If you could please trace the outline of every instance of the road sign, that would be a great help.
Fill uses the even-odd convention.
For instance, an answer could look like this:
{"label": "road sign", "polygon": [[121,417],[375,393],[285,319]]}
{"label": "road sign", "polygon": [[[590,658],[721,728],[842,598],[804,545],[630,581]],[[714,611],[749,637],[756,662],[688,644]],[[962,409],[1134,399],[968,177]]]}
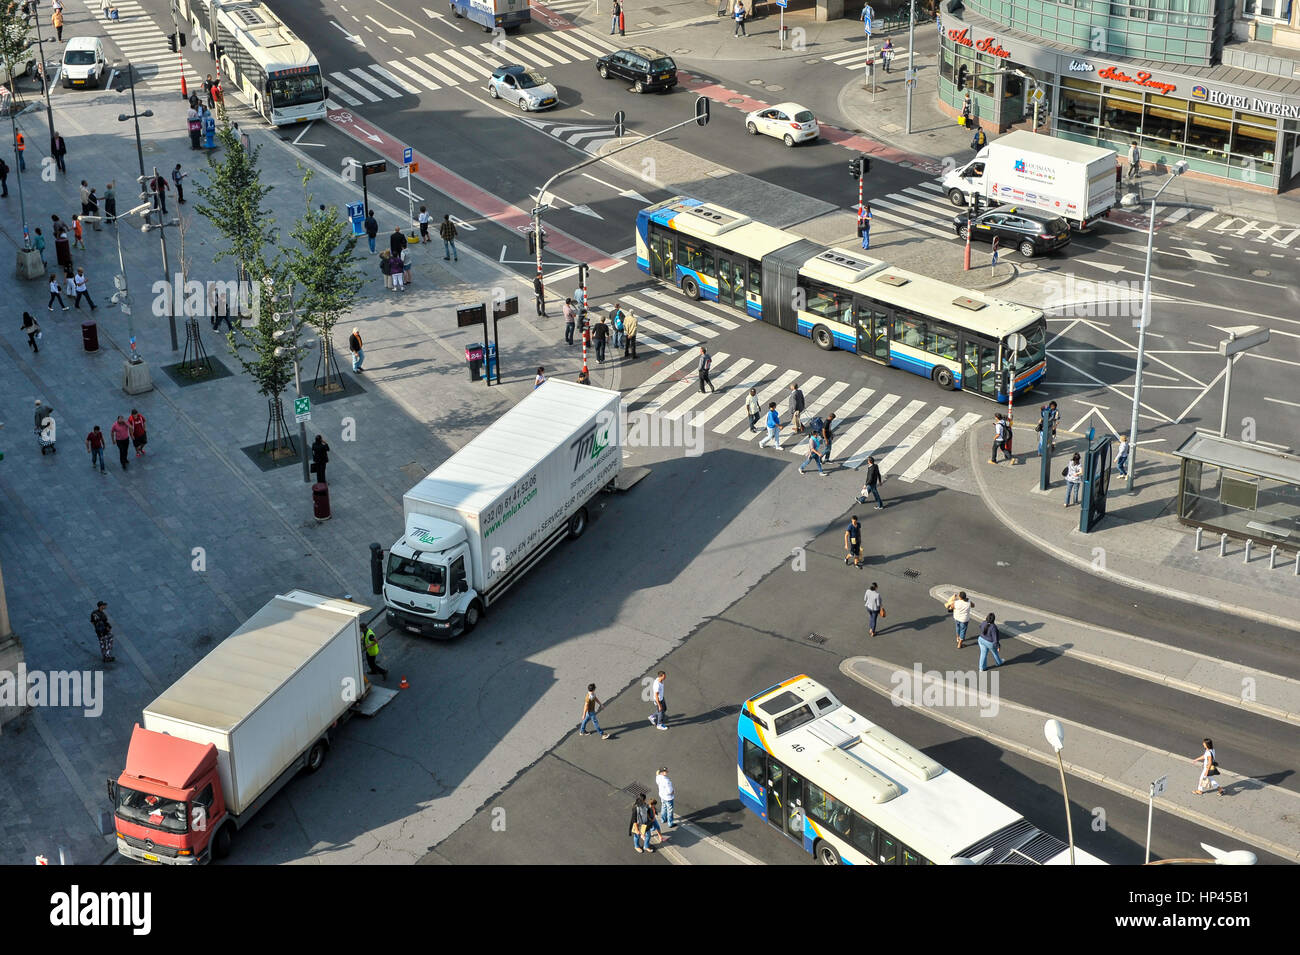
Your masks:
{"label": "road sign", "polygon": [[533,208],[531,211],[531,215],[535,217],[547,211],[551,208],[550,204],[544,204]]}
{"label": "road sign", "polygon": [[1270,337],[1270,329],[1260,326],[1234,326],[1223,328],[1230,335],[1229,339],[1219,342],[1218,352],[1221,356],[1228,357],[1268,341]]}
{"label": "road sign", "polygon": [[363,165],[363,177],[375,174],[381,174],[387,172],[387,164],[385,160],[366,161]]}
{"label": "road sign", "polygon": [[413,148],[408,146],[403,148],[403,164],[408,166],[412,164],[413,158]]}
{"label": "road sign", "polygon": [[310,420],[311,416],[311,406],[310,397],[295,397],[294,402],[294,410],[296,423],[303,423]]}
{"label": "road sign", "polygon": [[914,68],[910,68],[905,71],[905,79],[909,84],[914,83],[917,77],[917,70]]}
{"label": "road sign", "polygon": [[1032,103],[1041,103],[1045,97],[1044,91],[1040,88],[1035,88],[1030,93],[1029,98]]}
{"label": "road sign", "polygon": [[615,135],[621,138],[625,135],[626,128],[625,121],[626,119],[624,110],[617,110],[614,116],[614,129]]}
{"label": "road sign", "polygon": [[788,7],[788,0],[776,0],[778,7],[784,9]]}
{"label": "road sign", "polygon": [[1166,775],[1154,781],[1151,785],[1151,796],[1153,797],[1162,795],[1166,792],[1168,776]]}
{"label": "road sign", "polygon": [[419,162],[411,162],[408,167],[408,173],[413,174],[418,173],[419,169]]}
{"label": "road sign", "polygon": [[486,307],[483,303],[477,305],[462,307],[457,310],[457,323],[458,327],[467,327],[482,324],[486,321]]}

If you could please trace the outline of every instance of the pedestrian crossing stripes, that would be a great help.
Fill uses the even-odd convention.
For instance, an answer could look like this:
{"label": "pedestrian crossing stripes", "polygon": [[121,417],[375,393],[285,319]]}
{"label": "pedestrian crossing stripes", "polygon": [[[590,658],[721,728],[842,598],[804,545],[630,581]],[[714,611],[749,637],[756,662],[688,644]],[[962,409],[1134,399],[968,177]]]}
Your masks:
{"label": "pedestrian crossing stripes", "polygon": [[[559,30],[517,35],[502,34],[490,42],[472,44],[329,72],[331,95],[347,106],[355,107],[410,95],[421,95],[463,85],[483,85],[498,66],[518,62],[532,69],[544,69],[575,62],[588,63],[618,47],[606,40],[573,30]],[[592,127],[600,130],[601,141],[612,137],[612,128]],[[585,149],[593,148],[590,143],[576,144]]]}
{"label": "pedestrian crossing stripes", "polygon": [[102,0],[83,0],[83,5],[136,70],[137,84],[146,88],[179,91],[183,72],[190,90],[201,84],[201,78],[187,62],[183,68],[180,56],[168,49],[166,32],[154,22],[141,4],[132,0],[117,0],[114,4],[119,14],[117,21],[104,17]]}
{"label": "pedestrian crossing stripes", "polygon": [[598,154],[604,143],[616,138],[615,129],[612,124],[588,124],[570,123],[533,119],[524,120],[538,130],[592,155]]}
{"label": "pedestrian crossing stripes", "polygon": [[[884,73],[882,55],[879,47],[867,47],[859,46],[852,49],[822,56],[822,60],[851,70],[862,71],[868,59],[873,59],[876,67]],[[908,55],[905,47],[894,46],[892,51],[891,70],[900,66],[903,61],[899,58]]]}

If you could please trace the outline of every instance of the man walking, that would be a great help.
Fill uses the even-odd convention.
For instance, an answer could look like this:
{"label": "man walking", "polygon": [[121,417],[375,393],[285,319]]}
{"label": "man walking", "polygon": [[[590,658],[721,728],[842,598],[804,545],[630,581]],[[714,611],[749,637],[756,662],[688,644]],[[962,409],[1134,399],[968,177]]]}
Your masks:
{"label": "man walking", "polygon": [[324,440],[323,435],[317,434],[311,448],[312,462],[310,470],[316,474],[316,482],[323,484],[327,483],[326,475],[329,458],[329,446]]}
{"label": "man walking", "polygon": [[813,434],[809,442],[808,450],[803,461],[798,470],[801,475],[805,473],[805,467],[810,460],[815,463],[820,476],[826,476],[822,466],[822,440],[819,435]]}
{"label": "man walking", "polygon": [[596,684],[590,683],[587,688],[579,729],[579,736],[591,735],[585,728],[589,720],[594,726],[602,741],[610,738],[610,734],[602,730],[597,719],[596,714],[602,705],[596,694]]}
{"label": "man walking", "polygon": [[367,625],[363,638],[363,645],[365,650],[368,670],[372,674],[377,673],[383,678],[387,677],[388,671],[379,664],[378,658],[380,650],[378,640],[372,628]]}
{"label": "man walking", "polygon": [[804,432],[800,417],[805,408],[805,398],[797,383],[792,382],[789,387],[790,391],[787,408],[790,414],[792,425],[796,434]]}
{"label": "man walking", "polygon": [[864,604],[869,620],[869,637],[875,637],[879,618],[885,615],[882,597],[878,590],[877,582],[873,582],[864,595]]}
{"label": "man walking", "polygon": [[86,438],[86,446],[92,458],[92,471],[97,463],[101,474],[106,473],[104,458],[105,438],[99,426],[95,425]]}
{"label": "man walking", "polygon": [[15,139],[15,148],[18,155],[19,167],[20,173],[25,171],[25,139],[23,135],[19,130],[14,133]]}
{"label": "man walking", "polygon": [[1000,412],[995,412],[994,419],[994,435],[990,463],[994,464],[998,463],[998,453],[1003,447],[1005,443],[1006,432],[1003,418]]}
{"label": "man walking", "polygon": [[775,402],[769,402],[766,424],[767,435],[759,443],[760,448],[766,446],[770,441],[775,449],[780,450],[780,431],[781,427],[780,420],[780,415]]}
{"label": "man walking", "polygon": [[54,302],[57,300],[63,311],[69,310],[61,295],[59,282],[57,276],[52,274],[50,277],[49,286],[50,297],[47,306],[48,310],[53,311]]}
{"label": "man walking", "polygon": [[58,170],[66,174],[66,167],[64,158],[67,151],[66,142],[63,136],[56,131],[53,135],[51,141],[51,154],[55,159]]}
{"label": "man walking", "polygon": [[378,232],[378,224],[372,210],[368,210],[367,215],[363,223],[364,230],[368,240],[369,249],[372,254],[376,252],[376,240]]}
{"label": "man walking", "polygon": [[883,509],[884,505],[878,491],[878,486],[883,480],[878,466],[873,456],[867,456],[867,471],[864,483],[864,488],[876,501],[875,509]]}
{"label": "man walking", "polygon": [[846,551],[845,566],[852,562],[854,567],[862,567],[861,546],[861,526],[858,516],[852,515],[845,532],[845,547]]}
{"label": "man walking", "polygon": [[75,294],[74,307],[80,309],[80,302],[83,295],[89,304],[92,311],[95,311],[97,308],[88,292],[87,280],[84,273],[84,269],[79,267],[74,278],[74,286]]}
{"label": "man walking", "polygon": [[1128,177],[1130,181],[1136,181],[1139,175],[1140,169],[1140,151],[1137,142],[1133,141],[1128,152]]}
{"label": "man walking", "polygon": [[745,28],[745,22],[746,12],[743,0],[735,0],[735,4],[733,10],[733,19],[735,23],[735,28],[733,33],[733,37],[748,37]]}
{"label": "man walking", "polygon": [[444,221],[440,224],[439,233],[444,243],[444,260],[452,259],[458,262],[458,252],[455,243],[458,232],[455,226],[451,221],[449,214],[444,214]]}
{"label": "man walking", "polygon": [[831,412],[826,417],[819,432],[823,440],[823,460],[828,463],[831,461],[833,434],[835,426],[835,413]]}
{"label": "man walking", "polygon": [[177,193],[177,198],[178,204],[185,204],[183,192],[183,180],[188,174],[182,171],[181,163],[177,163],[172,170],[171,177]]}
{"label": "man walking", "polygon": [[633,311],[630,307],[624,314],[624,347],[623,358],[629,357],[629,352],[632,359],[636,359],[636,339],[638,327],[638,321]]}
{"label": "man walking", "polygon": [[655,713],[649,717],[649,721],[660,730],[667,730],[666,719],[666,711],[665,688],[666,675],[665,671],[659,671],[652,687],[652,701],[655,706]]}
{"label": "man walking", "polygon": [[609,329],[603,316],[598,323],[591,329],[591,336],[595,346],[598,362],[605,362],[605,352],[609,333]]}
{"label": "man walking", "polygon": [[123,416],[119,415],[110,430],[110,436],[118,448],[121,468],[125,471],[128,467],[127,453],[130,442],[130,430]]}
{"label": "man walking", "polygon": [[352,369],[354,373],[359,373],[363,371],[364,356],[363,343],[358,327],[354,327],[349,335],[348,344],[349,350],[352,354]]}
{"label": "man walking", "polygon": [[701,345],[699,348],[699,356],[697,370],[700,394],[705,393],[705,387],[709,387],[709,393],[713,393],[717,391],[710,379],[710,374],[712,359],[705,346]]}
{"label": "man walking", "polygon": [[107,602],[99,601],[90,617],[101,652],[102,662],[114,662],[115,658],[112,653],[113,645],[112,625],[106,614]]}
{"label": "man walking", "polygon": [[661,814],[662,825],[666,828],[672,829],[675,825],[674,818],[675,787],[668,774],[667,766],[661,766],[657,772],[656,781],[662,809]]}
{"label": "man walking", "polygon": [[749,429],[752,434],[757,432],[756,426],[761,414],[761,405],[757,397],[756,388],[751,388],[748,393],[745,399],[745,408],[749,418]]}

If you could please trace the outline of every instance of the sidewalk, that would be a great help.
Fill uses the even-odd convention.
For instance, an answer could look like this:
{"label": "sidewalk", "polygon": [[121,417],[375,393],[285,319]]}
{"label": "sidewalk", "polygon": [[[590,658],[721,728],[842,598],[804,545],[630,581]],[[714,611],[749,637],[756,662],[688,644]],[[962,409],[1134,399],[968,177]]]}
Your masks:
{"label": "sidewalk", "polygon": [[1198,554],[1193,529],[1181,524],[1174,513],[1180,459],[1139,446],[1134,492],[1128,495],[1117,471],[1112,474],[1107,514],[1093,533],[1079,532],[1079,505],[1064,508],[1064,482],[1058,473],[1073,453],[1085,451],[1086,438],[1059,431],[1050,491],[1038,491],[1039,462],[1032,425],[1016,428],[1021,448],[1015,463],[990,464],[986,457],[992,437],[991,413],[989,423],[973,428],[966,437],[969,463],[985,505],[1004,526],[1051,556],[1096,575],[1138,589],[1257,621],[1300,631],[1300,578],[1294,575],[1295,554],[1283,552],[1276,568],[1269,570],[1267,548],[1254,548],[1250,564],[1244,564],[1242,542],[1230,540],[1226,557],[1218,557],[1217,541],[1208,536]]}

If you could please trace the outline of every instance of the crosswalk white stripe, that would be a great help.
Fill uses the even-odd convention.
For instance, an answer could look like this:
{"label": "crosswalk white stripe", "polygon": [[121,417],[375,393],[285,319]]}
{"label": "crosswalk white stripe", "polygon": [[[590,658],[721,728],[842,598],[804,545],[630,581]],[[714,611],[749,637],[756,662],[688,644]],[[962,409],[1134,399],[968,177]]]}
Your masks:
{"label": "crosswalk white stripe", "polygon": [[[824,390],[818,398],[808,404],[803,417],[804,421],[811,421],[825,410],[830,410],[826,407],[844,390],[849,387],[848,382],[834,382]],[[794,453],[803,453],[803,449],[811,439],[813,433],[809,433],[800,439],[789,449]]]}
{"label": "crosswalk white stripe", "polygon": [[585,54],[581,51],[577,51],[572,47],[564,44],[558,35],[554,33],[545,33],[523,38],[529,40],[544,50],[548,56],[560,59],[560,62],[567,63],[571,60],[586,59]]}
{"label": "crosswalk white stripe", "polygon": [[[757,395],[762,412],[760,421],[765,422],[767,413],[767,405],[778,397],[780,393],[788,388],[788,384],[800,377],[801,372],[793,370],[784,373],[779,377],[766,389],[762,391]],[[714,428],[715,433],[725,434],[733,431],[743,421],[747,421],[747,414],[742,403],[738,411],[734,413]]]}
{"label": "crosswalk white stripe", "polygon": [[639,327],[637,337],[637,343],[639,348],[646,347],[659,351],[667,355],[676,354],[679,350],[668,343],[661,342],[657,339],[649,335],[643,334]]}
{"label": "crosswalk white stripe", "polygon": [[863,444],[858,452],[845,462],[844,467],[855,469],[865,462],[866,458],[874,455],[874,450],[885,444],[906,422],[925,406],[925,402],[920,400],[913,400],[900,412],[892,417],[880,430],[870,437],[869,441]]}
{"label": "crosswalk white stripe", "polygon": [[[640,385],[626,394],[623,399],[623,408],[629,410],[646,395],[664,381],[685,369],[697,357],[693,353],[687,352],[671,363],[653,374]],[[640,338],[638,334],[638,343]]]}
{"label": "crosswalk white stripe", "polygon": [[567,134],[562,137],[564,141],[578,148],[590,149],[591,145],[613,138],[613,129],[604,129],[596,131]]}
{"label": "crosswalk white stripe", "polygon": [[[699,306],[687,300],[682,296],[671,296],[657,289],[648,289],[643,293],[649,297],[673,308],[685,311],[729,331],[741,327],[738,323],[707,308]],[[747,315],[744,320],[753,321]],[[740,317],[740,313],[736,311],[736,317]]]}
{"label": "crosswalk white stripe", "polygon": [[[808,396],[814,394],[825,380],[822,376],[813,376],[802,382],[801,390],[804,392],[806,406],[808,401]],[[753,440],[759,436],[757,433],[749,432],[746,426],[745,432],[737,436],[742,440]],[[763,401],[764,406],[769,401],[774,399],[768,398]],[[791,438],[796,442],[801,439],[797,437]],[[780,410],[780,403],[778,403],[778,410]],[[792,429],[791,434],[795,434]]]}
{"label": "crosswalk white stripe", "polygon": [[[457,76],[462,80],[472,82],[477,82],[478,76],[433,53],[429,53],[424,55],[426,59],[430,60],[438,64],[441,68],[449,71]],[[443,52],[450,55],[456,52],[453,50],[447,50]]]}
{"label": "crosswalk white stripe", "polygon": [[[841,403],[835,410],[838,425],[842,425],[874,392],[874,389],[863,387],[846,401]],[[834,453],[834,445],[839,445],[839,438],[833,430],[833,445],[832,449]]]}
{"label": "crosswalk white stripe", "polygon": [[1216,212],[1206,212],[1188,224],[1190,228],[1200,228],[1220,214]]}
{"label": "crosswalk white stripe", "polygon": [[685,335],[670,327],[660,325],[651,318],[638,318],[638,333],[641,328],[646,328],[666,339],[670,340],[683,347],[692,348],[698,345],[698,341]]}
{"label": "crosswalk white stripe", "polygon": [[508,48],[508,44],[514,41],[506,40],[501,45],[491,42],[461,47],[461,51],[475,58],[475,62],[480,62],[491,71],[495,71],[499,67],[510,63],[519,59]]}
{"label": "crosswalk white stripe", "polygon": [[371,70],[376,74],[383,77],[387,80],[395,85],[400,89],[411,95],[418,95],[420,91],[404,80],[383,67],[378,65],[372,65]]}
{"label": "crosswalk white stripe", "polygon": [[521,50],[520,56],[525,59],[536,60],[540,66],[548,66],[552,65],[548,60],[561,64],[567,64],[571,59],[553,50],[549,45],[538,42],[538,37],[527,37],[521,36],[514,38],[511,42],[516,50]]}
{"label": "crosswalk white stripe", "polygon": [[[916,188],[909,187],[902,191],[902,195],[915,196],[917,202],[922,207],[941,215],[953,215],[957,209],[945,196],[935,195]],[[901,194],[894,194],[892,198]]]}
{"label": "crosswalk white stripe", "polygon": [[[450,49],[444,50],[444,55],[452,58],[472,72],[467,75],[468,80],[474,81],[491,76],[495,67],[490,68],[481,63],[467,52],[473,48],[464,48],[462,49]],[[464,73],[464,69],[458,71]]]}
{"label": "crosswalk white stripe", "polygon": [[952,413],[952,409],[944,406],[938,406],[919,424],[879,463],[882,473],[890,474],[915,447],[919,443],[943,420]]}
{"label": "crosswalk white stripe", "polygon": [[381,98],[377,96],[350,79],[342,73],[333,72],[329,74],[332,79],[357,93],[370,102],[379,102]]}
{"label": "crosswalk white stripe", "polygon": [[[678,420],[694,409],[696,405],[710,397],[715,399],[714,404],[719,404],[722,400],[712,393],[707,394],[699,392],[697,387],[696,393],[671,411],[663,415],[671,420]],[[753,363],[751,359],[742,358],[724,367],[721,373],[715,378],[711,379],[715,385],[725,389],[730,385],[731,379],[743,373],[746,368]],[[692,420],[692,425],[698,427],[703,423],[699,420]]]}
{"label": "crosswalk white stripe", "polygon": [[[686,376],[671,386],[664,392],[649,401],[645,404],[644,410],[662,412],[681,394],[688,388],[698,388],[698,376]],[[718,353],[713,355],[713,367],[722,367],[729,356],[725,353]]]}
{"label": "crosswalk white stripe", "polygon": [[434,91],[441,89],[441,87],[422,75],[402,61],[396,60],[389,62],[389,66],[393,69],[401,72],[415,82],[420,84],[429,90]]}
{"label": "crosswalk white stripe", "polygon": [[863,54],[857,48],[825,55],[821,58],[825,61],[838,62],[847,58],[853,58]]}
{"label": "crosswalk white stripe", "polygon": [[[865,433],[899,400],[899,396],[891,394],[884,394],[868,413],[861,418],[841,436],[836,439],[835,443],[841,447],[842,451],[852,447],[857,440]],[[863,453],[858,463],[864,460],[867,454]],[[848,462],[845,467],[850,466]]]}
{"label": "crosswalk white stripe", "polygon": [[373,74],[362,68],[358,67],[349,69],[350,73],[367,82],[373,86],[385,95],[391,98],[398,98],[402,95],[400,91],[389,86],[381,81]]}
{"label": "crosswalk white stripe", "polygon": [[[776,369],[776,364],[764,364],[748,374],[746,380],[739,385],[739,390],[742,394],[740,399],[743,407],[744,397],[751,388],[755,388],[765,380],[768,375]],[[695,417],[693,423],[698,427],[703,427],[710,419],[730,405],[731,394],[713,402],[703,411]],[[741,416],[747,422],[747,412]],[[728,390],[733,394],[737,389],[733,388]]]}
{"label": "crosswalk white stripe", "polygon": [[924,180],[919,184],[921,188],[928,189],[937,193],[946,195],[946,190],[940,181],[932,180]]}
{"label": "crosswalk white stripe", "polygon": [[459,78],[451,76],[436,69],[429,63],[419,57],[408,57],[407,62],[412,66],[430,74],[442,84],[445,86],[458,86],[460,82]]}
{"label": "crosswalk white stripe", "polygon": [[956,208],[942,203],[929,197],[913,197],[904,193],[891,194],[885,198],[887,205],[892,199],[901,203],[903,208],[914,209],[928,216],[934,216],[945,217],[956,213]]}
{"label": "crosswalk white stripe", "polygon": [[621,48],[604,39],[585,34],[579,35],[580,31],[575,30],[563,31],[564,41],[580,51],[598,57]]}
{"label": "crosswalk white stripe", "polygon": [[1190,214],[1191,209],[1184,207],[1176,210],[1170,215],[1164,218],[1164,223],[1171,224],[1178,222]]}
{"label": "crosswalk white stripe", "polygon": [[657,309],[638,298],[628,296],[620,299],[651,319],[656,319],[708,337],[716,337],[719,332],[704,325],[680,317],[667,310],[661,308]]}
{"label": "crosswalk white stripe", "polygon": [[937,440],[900,475],[900,480],[910,482],[915,480],[935,462],[939,460],[949,447],[983,417],[979,413],[968,412],[952,425],[942,431]]}
{"label": "crosswalk white stripe", "polygon": [[353,97],[336,86],[331,92],[331,98],[336,97],[346,105],[355,107],[361,105],[362,101]]}
{"label": "crosswalk white stripe", "polygon": [[950,238],[954,236],[955,232],[943,231],[927,224],[918,222],[914,219],[909,218],[876,208],[875,205],[893,207],[879,200],[875,200],[873,207],[873,216],[896,222],[939,237]]}

